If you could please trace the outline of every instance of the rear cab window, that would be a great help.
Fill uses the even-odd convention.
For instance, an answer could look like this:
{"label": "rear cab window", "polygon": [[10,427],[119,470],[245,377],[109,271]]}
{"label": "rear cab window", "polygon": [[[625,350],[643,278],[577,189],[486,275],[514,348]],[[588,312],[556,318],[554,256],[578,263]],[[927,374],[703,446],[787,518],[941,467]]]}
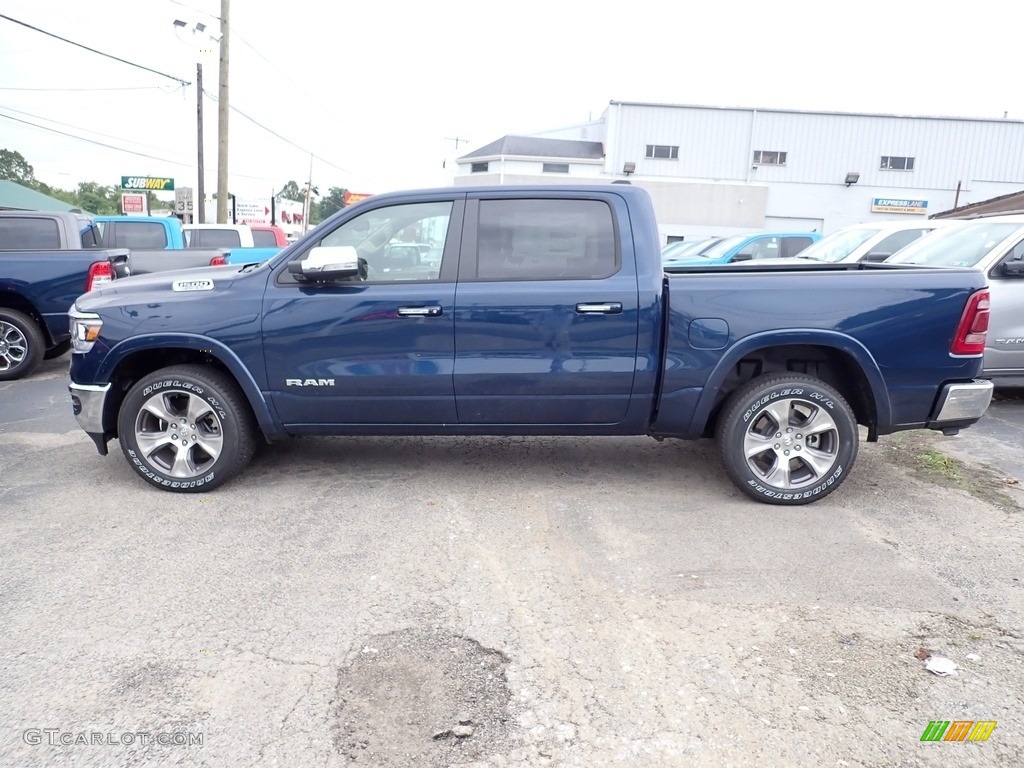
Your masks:
{"label": "rear cab window", "polygon": [[255,247],[277,247],[277,239],[275,233],[272,231],[254,229],[252,233]]}
{"label": "rear cab window", "polygon": [[241,239],[238,231],[229,229],[194,229],[189,231],[189,247],[196,248],[241,248]]}
{"label": "rear cab window", "polygon": [[0,250],[59,250],[61,246],[61,238],[57,222],[53,219],[34,217],[5,217],[0,219]]}

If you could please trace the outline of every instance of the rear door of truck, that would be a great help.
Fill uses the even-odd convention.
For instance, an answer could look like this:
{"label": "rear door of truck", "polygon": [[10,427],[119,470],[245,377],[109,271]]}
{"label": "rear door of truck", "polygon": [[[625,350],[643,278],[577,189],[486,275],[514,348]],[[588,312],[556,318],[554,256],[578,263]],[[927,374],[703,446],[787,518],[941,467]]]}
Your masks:
{"label": "rear door of truck", "polygon": [[459,424],[554,425],[618,424],[626,417],[637,363],[638,289],[634,252],[621,246],[631,240],[628,212],[623,198],[605,193],[517,193],[513,190],[469,193],[455,305],[455,390]]}

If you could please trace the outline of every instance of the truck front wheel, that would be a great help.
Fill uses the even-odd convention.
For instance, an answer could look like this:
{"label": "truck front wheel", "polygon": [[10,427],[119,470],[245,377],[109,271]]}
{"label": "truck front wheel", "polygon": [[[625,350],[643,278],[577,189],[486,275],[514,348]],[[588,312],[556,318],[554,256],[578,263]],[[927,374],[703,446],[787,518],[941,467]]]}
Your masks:
{"label": "truck front wheel", "polygon": [[19,379],[32,373],[42,362],[46,344],[42,331],[33,319],[24,313],[11,309],[0,307],[0,381]]}
{"label": "truck front wheel", "polygon": [[130,464],[150,484],[164,490],[189,493],[206,492],[224,483],[244,468],[252,457],[256,444],[257,428],[244,397],[231,379],[218,371],[203,366],[181,365],[159,370],[139,380],[128,393],[119,411],[118,430],[121,447]]}
{"label": "truck front wheel", "polygon": [[778,505],[799,505],[816,501],[835,491],[849,475],[857,456],[859,435],[856,419],[846,400],[835,389],[814,377],[798,374],[770,374],[750,381],[731,396],[723,408],[718,424],[717,437],[725,469],[739,489],[755,500]]}

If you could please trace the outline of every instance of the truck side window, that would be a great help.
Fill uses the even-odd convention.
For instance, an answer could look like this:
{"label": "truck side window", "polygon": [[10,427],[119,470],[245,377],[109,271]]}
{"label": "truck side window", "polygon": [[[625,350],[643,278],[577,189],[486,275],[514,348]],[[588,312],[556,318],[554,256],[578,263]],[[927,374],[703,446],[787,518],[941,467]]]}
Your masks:
{"label": "truck side window", "polygon": [[789,258],[795,256],[812,244],[812,239],[808,237],[793,236],[795,237],[787,237],[783,238],[782,251],[779,255],[785,258]]}
{"label": "truck side window", "polygon": [[61,240],[57,222],[51,219],[28,217],[5,217],[0,220],[0,250],[55,250],[61,248]]}
{"label": "truck side window", "polygon": [[501,199],[480,201],[478,240],[477,278],[481,280],[516,280],[599,279],[611,276],[619,267],[612,211],[606,203],[595,200],[539,199]]}
{"label": "truck side window", "polygon": [[911,229],[891,234],[871,248],[872,252],[893,254],[926,233],[926,230],[920,229]]}
{"label": "truck side window", "polygon": [[441,266],[441,255],[444,249],[453,205],[452,200],[437,202],[397,205],[374,209],[346,222],[323,237],[318,244],[322,246],[353,246],[366,266],[366,282],[379,282],[439,280]]}

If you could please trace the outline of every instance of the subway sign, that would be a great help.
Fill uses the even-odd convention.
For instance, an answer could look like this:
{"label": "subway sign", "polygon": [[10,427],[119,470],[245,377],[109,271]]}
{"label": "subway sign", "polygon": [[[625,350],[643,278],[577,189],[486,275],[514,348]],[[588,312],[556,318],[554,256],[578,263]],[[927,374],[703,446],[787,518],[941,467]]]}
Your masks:
{"label": "subway sign", "polygon": [[150,177],[121,176],[121,188],[128,190],[169,191],[174,191],[174,179],[170,178]]}

